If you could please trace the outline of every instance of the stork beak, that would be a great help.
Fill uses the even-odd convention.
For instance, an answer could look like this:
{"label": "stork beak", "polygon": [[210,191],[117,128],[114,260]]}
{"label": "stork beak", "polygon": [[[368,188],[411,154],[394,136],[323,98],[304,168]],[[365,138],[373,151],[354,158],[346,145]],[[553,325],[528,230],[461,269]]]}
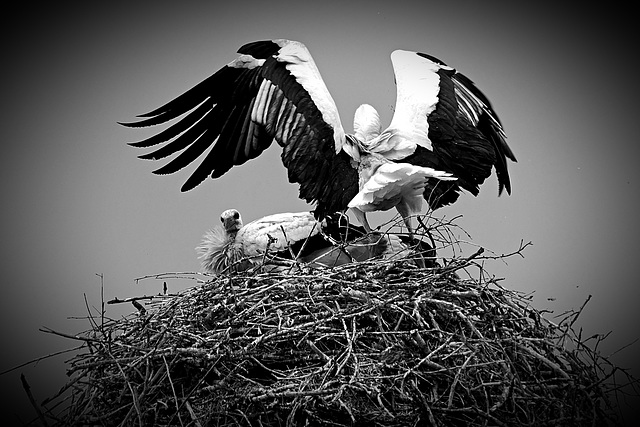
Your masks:
{"label": "stork beak", "polygon": [[242,229],[242,223],[240,219],[236,219],[230,218],[225,222],[224,226],[225,228],[228,232],[237,232],[241,227]]}

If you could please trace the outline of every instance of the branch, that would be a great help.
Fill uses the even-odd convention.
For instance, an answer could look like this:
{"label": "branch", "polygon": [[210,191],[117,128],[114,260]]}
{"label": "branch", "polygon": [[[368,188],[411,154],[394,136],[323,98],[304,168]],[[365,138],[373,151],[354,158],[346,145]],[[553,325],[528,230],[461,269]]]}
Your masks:
{"label": "branch", "polygon": [[[81,349],[84,346],[79,346],[73,348],[64,350],[47,355],[36,358],[29,361],[5,370],[0,372],[0,376],[18,369],[33,363],[37,363],[38,362],[49,358]],[[42,332],[47,332],[46,330]]]}
{"label": "branch", "polygon": [[30,402],[36,411],[39,419],[44,426],[49,426],[40,408],[37,404],[33,396],[29,385],[24,374],[21,374],[20,378],[21,378],[22,385],[27,395]]}
{"label": "branch", "polygon": [[151,300],[157,296],[148,296],[144,295],[146,296],[137,297],[133,297],[122,299],[120,299],[116,297],[108,301],[107,300],[107,304],[117,304],[122,303],[133,302],[141,300]]}
{"label": "branch", "polygon": [[88,343],[102,343],[103,341],[99,339],[96,339],[87,337],[83,337],[75,335],[72,335],[55,331],[49,328],[43,327],[38,330],[42,332],[60,336],[66,338],[74,340],[82,341]]}
{"label": "branch", "polygon": [[443,273],[450,273],[465,267],[469,265],[473,260],[479,256],[484,252],[484,248],[480,247],[475,253],[468,257],[450,264],[440,270]]}
{"label": "branch", "polygon": [[481,257],[481,259],[501,259],[508,258],[514,255],[518,255],[523,258],[524,258],[523,253],[522,255],[523,250],[529,246],[531,246],[534,244],[530,241],[524,244],[524,240],[521,240],[518,249],[510,253],[498,255],[490,256],[489,255]]}

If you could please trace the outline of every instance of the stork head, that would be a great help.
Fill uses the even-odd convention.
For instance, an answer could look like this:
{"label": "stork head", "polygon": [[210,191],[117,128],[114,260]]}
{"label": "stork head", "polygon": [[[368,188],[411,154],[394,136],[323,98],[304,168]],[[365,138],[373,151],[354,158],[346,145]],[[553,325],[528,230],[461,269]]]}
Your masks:
{"label": "stork head", "polygon": [[235,209],[230,209],[224,211],[221,215],[220,219],[223,227],[226,233],[236,233],[243,225],[241,217],[239,212]]}
{"label": "stork head", "polygon": [[359,140],[366,143],[376,137],[381,133],[381,124],[379,115],[375,108],[368,104],[362,104],[357,109],[354,115],[354,134]]}

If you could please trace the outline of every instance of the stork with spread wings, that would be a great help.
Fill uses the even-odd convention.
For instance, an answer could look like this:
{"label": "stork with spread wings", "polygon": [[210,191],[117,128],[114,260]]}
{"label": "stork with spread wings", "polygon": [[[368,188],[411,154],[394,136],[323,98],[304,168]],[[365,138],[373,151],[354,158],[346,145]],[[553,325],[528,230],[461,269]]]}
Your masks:
{"label": "stork with spread wings", "polygon": [[208,177],[219,178],[231,168],[258,156],[275,141],[282,147],[282,161],[288,172],[289,181],[299,184],[299,197],[315,205],[315,214],[318,219],[351,208],[367,229],[366,212],[397,208],[411,232],[410,216],[421,212],[423,198],[432,209],[455,202],[462,188],[477,196],[480,187],[495,166],[500,192],[511,191],[506,159],[516,160],[507,144],[501,123],[488,100],[469,79],[430,55],[398,50],[391,55],[397,86],[396,108],[390,125],[383,131],[377,111],[367,104],[355,111],[354,134],[347,134],[342,126],[336,106],[307,48],[300,42],[279,39],[249,43],[239,49],[239,56],[205,80],[160,108],[140,116],[141,120],[123,125],[131,127],[152,126],[180,119],[160,133],[131,145],[142,148],[162,145],[139,158],[156,160],[176,155],[154,174],[171,174],[198,160],[198,165],[182,187],[182,191],[193,189]]}

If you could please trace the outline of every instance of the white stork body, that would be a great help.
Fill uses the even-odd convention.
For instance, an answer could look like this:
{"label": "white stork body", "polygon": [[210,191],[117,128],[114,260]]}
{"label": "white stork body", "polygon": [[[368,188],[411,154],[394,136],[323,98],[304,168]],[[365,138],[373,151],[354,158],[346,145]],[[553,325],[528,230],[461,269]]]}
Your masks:
{"label": "white stork body", "polygon": [[368,232],[372,230],[366,218],[366,212],[385,211],[395,207],[402,216],[411,236],[412,236],[412,226],[410,220],[411,216],[418,214],[422,211],[424,189],[429,179],[434,178],[445,181],[456,180],[448,173],[434,170],[430,168],[412,165],[407,163],[398,163],[392,162],[379,155],[370,155],[361,159],[359,171],[359,186],[360,190],[348,205]]}
{"label": "white stork body", "polygon": [[336,227],[335,221],[329,224],[327,219],[318,222],[311,212],[281,213],[267,216],[251,222],[243,226],[241,216],[237,210],[231,209],[221,213],[222,227],[213,229],[204,235],[202,243],[196,249],[201,258],[203,271],[216,274],[246,270],[262,263],[266,255],[278,255],[282,257],[295,259],[303,263],[315,266],[333,267],[356,261],[364,261],[377,257],[386,258],[408,256],[408,247],[396,236],[384,236],[378,233],[367,234],[353,226]]}
{"label": "white stork body", "polygon": [[[233,167],[259,155],[275,140],[283,149],[281,157],[290,181],[300,184],[300,197],[316,205],[314,212],[318,219],[354,207],[361,219],[365,212],[396,206],[403,216],[420,209],[415,196],[419,190],[432,209],[455,202],[461,188],[478,195],[480,184],[496,169],[500,194],[504,188],[511,190],[506,158],[516,161],[505,140],[503,129],[488,100],[469,79],[427,54],[397,50],[391,54],[397,85],[397,96],[395,112],[389,126],[382,131],[379,117],[372,106],[362,106],[356,113],[353,135],[346,134],[340,120],[337,108],[307,48],[299,42],[279,39],[249,43],[239,49],[239,57],[196,86],[162,107],[143,115],[142,121],[125,124],[132,127],[151,126],[184,117],[157,135],[131,145],[138,147],[148,147],[165,143],[161,148],[139,157],[156,160],[177,154],[170,162],[154,172],[160,174],[175,173],[208,152],[181,188],[185,192],[200,184],[207,176],[218,178]],[[390,162],[403,163],[400,169],[391,169]]]}

